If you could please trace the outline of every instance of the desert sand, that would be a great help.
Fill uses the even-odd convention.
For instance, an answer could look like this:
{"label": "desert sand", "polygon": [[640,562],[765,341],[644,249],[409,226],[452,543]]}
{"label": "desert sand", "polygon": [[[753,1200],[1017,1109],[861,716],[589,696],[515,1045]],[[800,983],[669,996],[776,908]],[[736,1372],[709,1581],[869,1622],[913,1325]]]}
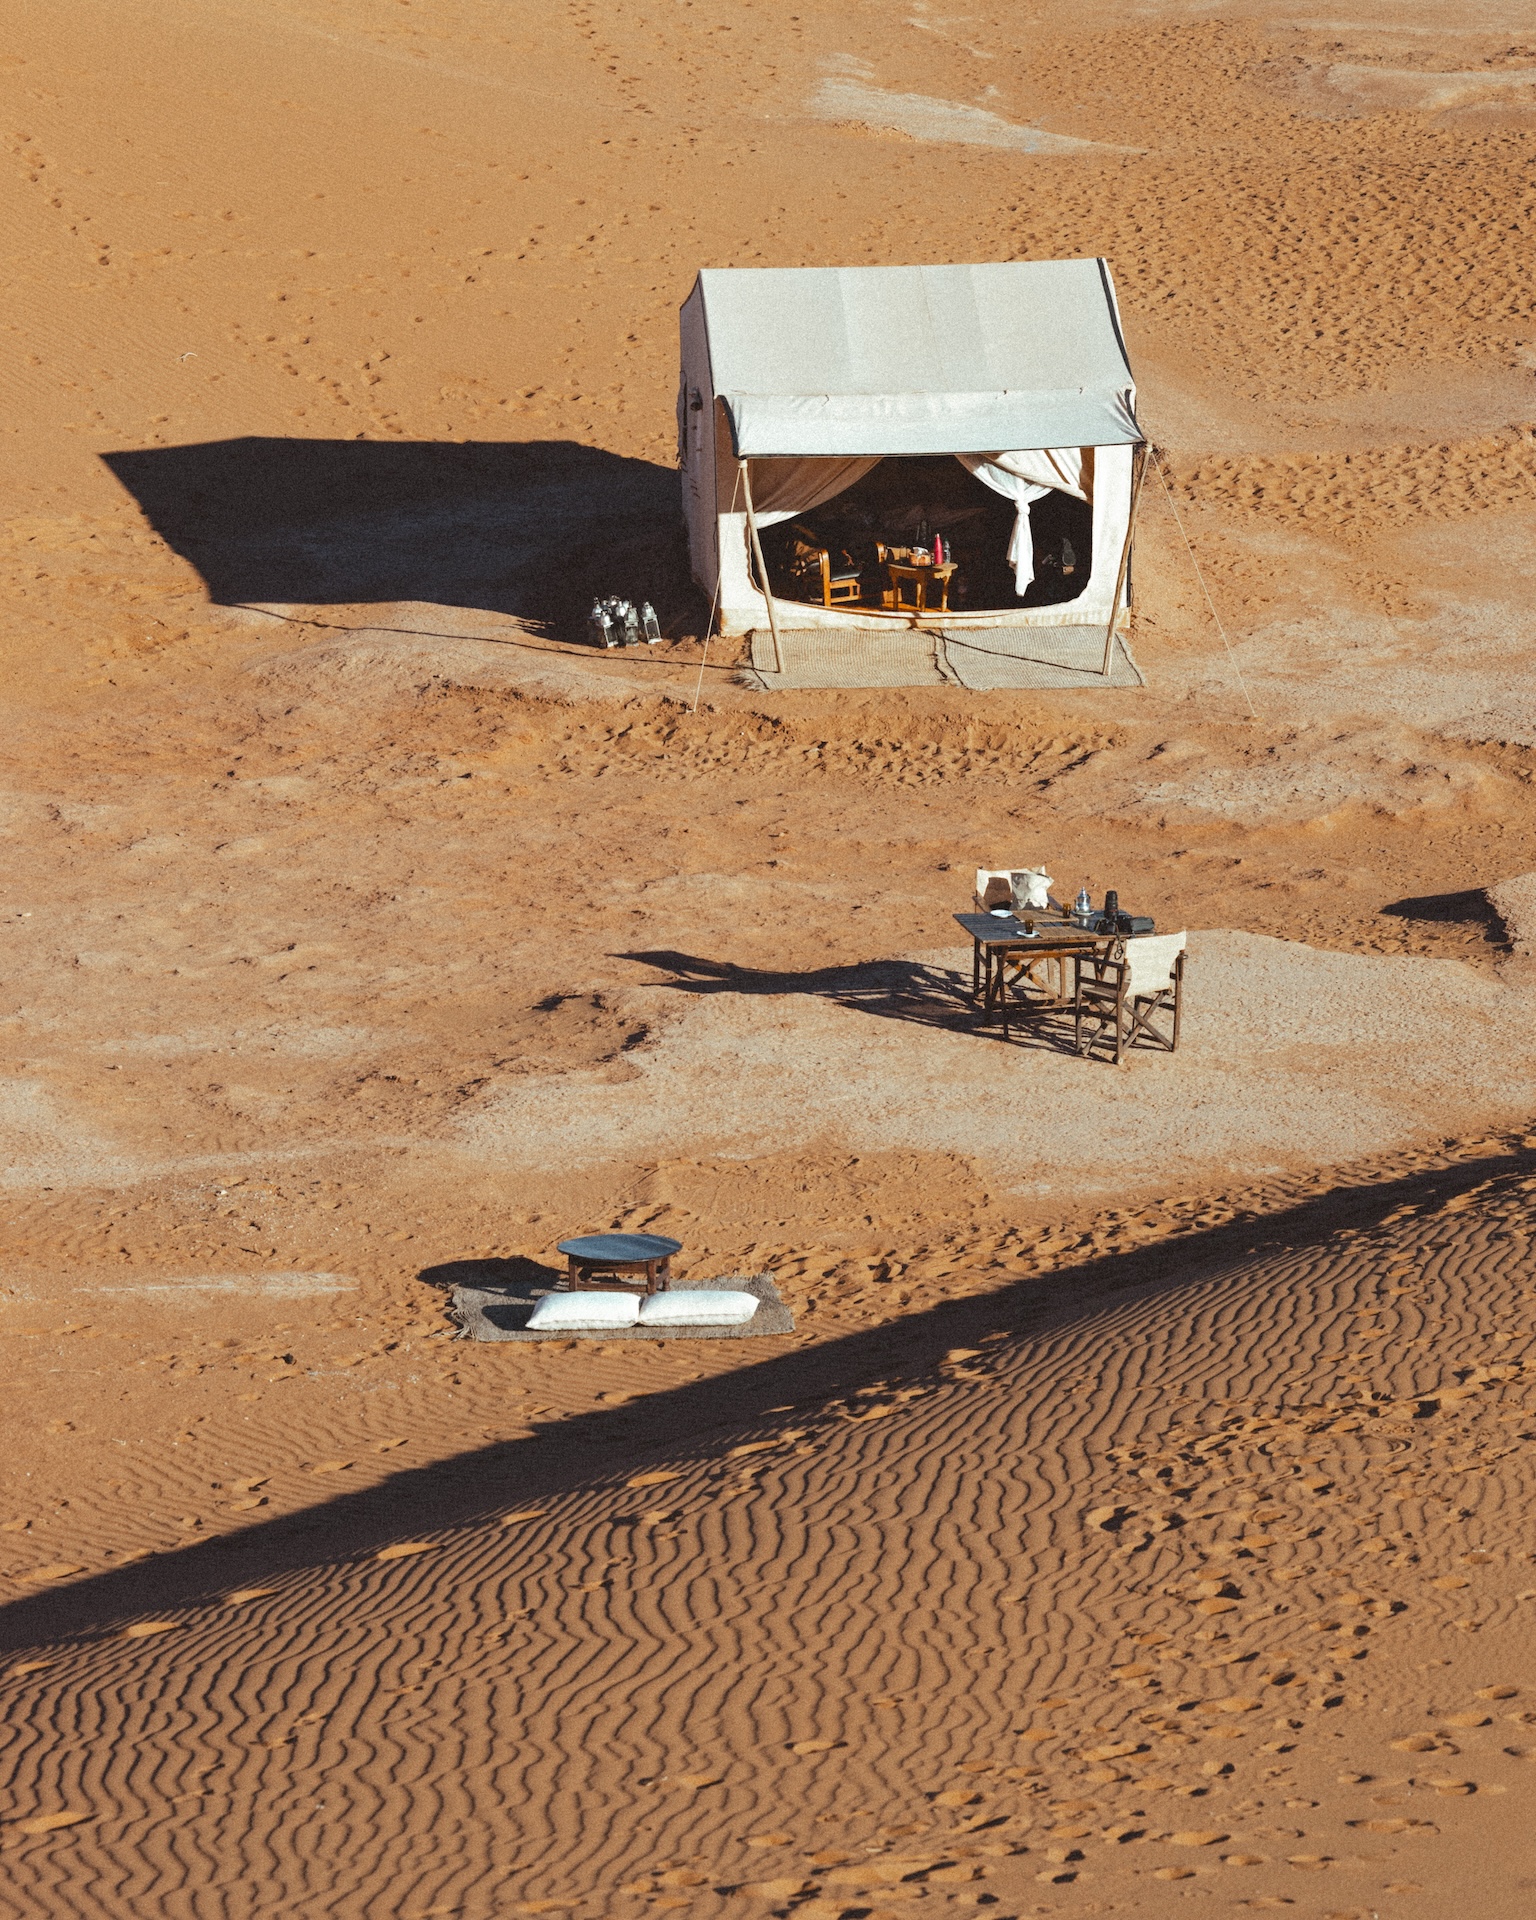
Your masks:
{"label": "desert sand", "polygon": [[[1041,8],[1027,18],[855,4],[803,16],[735,1],[556,13],[493,0],[17,0],[0,60],[11,187],[7,234],[3,1075],[0,1912],[22,1916],[699,1915],[889,1920],[924,1903],[1014,1915],[1287,1909],[1303,1920],[1525,1911],[1536,1878],[1531,1195],[1536,1189],[1535,325],[1528,285],[1536,42],[1511,6]],[[1086,256],[1110,260],[1161,472],[1143,503],[1133,643],[1147,686],[1087,693],[751,692],[685,576],[672,463],[677,311],[697,268]],[[1191,932],[1186,1044],[1117,1069],[976,1029],[953,915],[986,864],[1039,864]],[[690,1276],[772,1271],[798,1323],[784,1340],[471,1345],[454,1337],[453,1284],[547,1271],[564,1234],[613,1225],[675,1233]],[[667,644],[605,657],[580,644],[581,610],[611,590],[654,598]]]}

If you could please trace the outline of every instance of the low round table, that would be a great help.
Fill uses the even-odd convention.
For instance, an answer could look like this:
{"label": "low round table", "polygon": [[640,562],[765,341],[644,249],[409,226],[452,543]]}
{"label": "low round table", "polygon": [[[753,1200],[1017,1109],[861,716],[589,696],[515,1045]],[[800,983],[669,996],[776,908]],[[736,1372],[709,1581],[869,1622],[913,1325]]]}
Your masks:
{"label": "low round table", "polygon": [[646,1294],[652,1294],[670,1287],[670,1257],[681,1250],[682,1243],[662,1235],[609,1233],[574,1238],[558,1243],[558,1251],[567,1257],[566,1290],[577,1290],[598,1273],[644,1277]]}

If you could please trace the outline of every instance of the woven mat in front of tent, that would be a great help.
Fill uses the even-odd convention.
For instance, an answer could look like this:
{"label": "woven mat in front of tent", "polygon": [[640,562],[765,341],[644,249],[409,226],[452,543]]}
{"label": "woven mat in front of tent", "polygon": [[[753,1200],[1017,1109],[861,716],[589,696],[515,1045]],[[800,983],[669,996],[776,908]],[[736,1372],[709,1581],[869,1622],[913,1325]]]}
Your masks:
{"label": "woven mat in front of tent", "polygon": [[[775,672],[772,634],[763,629],[751,634],[751,669],[742,677],[759,690],[909,687],[946,684],[976,690],[1102,688],[1103,630],[1080,626],[949,630],[941,634],[916,630],[780,629],[784,672]],[[1117,636],[1108,686],[1139,687],[1145,683],[1121,636]]]}
{"label": "woven mat in front of tent", "polygon": [[743,671],[743,680],[760,691],[832,688],[888,688],[954,684],[938,663],[938,635],[902,627],[883,629],[779,629],[784,671],[775,671],[773,637],[766,628],[751,633],[751,669]]}
{"label": "woven mat in front of tent", "polygon": [[[1106,686],[1102,673],[1104,629],[1084,625],[1028,628],[947,629],[942,636],[939,658],[957,683],[971,690],[1090,688]],[[1145,682],[1121,635],[1117,634],[1107,685],[1114,687],[1142,687]]]}

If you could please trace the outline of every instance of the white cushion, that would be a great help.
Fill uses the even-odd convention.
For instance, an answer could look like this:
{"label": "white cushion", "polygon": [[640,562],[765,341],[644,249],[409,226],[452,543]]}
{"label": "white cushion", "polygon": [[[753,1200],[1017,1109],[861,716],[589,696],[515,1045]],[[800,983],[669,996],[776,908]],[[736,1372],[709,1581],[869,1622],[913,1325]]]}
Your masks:
{"label": "white cushion", "polygon": [[539,1301],[527,1323],[528,1330],[538,1331],[571,1330],[605,1330],[633,1326],[639,1315],[639,1303],[635,1295],[617,1292],[580,1291],[548,1294]]}
{"label": "white cushion", "polygon": [[759,1305],[757,1297],[747,1292],[721,1289],[686,1289],[663,1292],[646,1297],[640,1304],[638,1319],[642,1326],[669,1325],[742,1324],[753,1318]]}

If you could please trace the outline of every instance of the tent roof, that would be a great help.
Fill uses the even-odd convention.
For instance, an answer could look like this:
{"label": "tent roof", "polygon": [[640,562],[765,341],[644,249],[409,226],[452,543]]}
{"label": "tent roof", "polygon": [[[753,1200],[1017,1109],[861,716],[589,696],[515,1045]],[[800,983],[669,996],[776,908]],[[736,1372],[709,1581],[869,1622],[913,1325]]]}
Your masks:
{"label": "tent roof", "polygon": [[1134,390],[1108,267],[1102,259],[924,267],[713,269],[701,271],[691,299],[701,300],[715,392],[727,406],[738,456],[889,455],[976,452],[1140,442]]}

